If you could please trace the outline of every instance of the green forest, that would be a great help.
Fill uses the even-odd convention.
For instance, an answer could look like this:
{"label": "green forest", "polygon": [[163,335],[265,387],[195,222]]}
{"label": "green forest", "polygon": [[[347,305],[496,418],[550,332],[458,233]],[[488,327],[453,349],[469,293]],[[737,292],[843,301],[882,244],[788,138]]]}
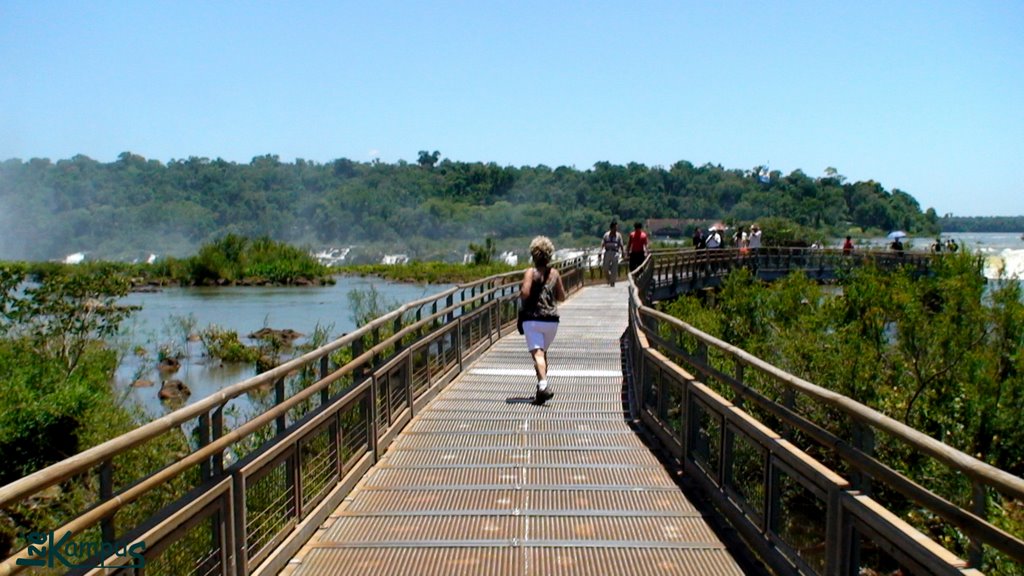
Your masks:
{"label": "green forest", "polygon": [[991,232],[1014,233],[1024,232],[1024,216],[1002,216],[970,217],[947,215],[940,219],[940,224],[943,232]]}
{"label": "green forest", "polygon": [[85,251],[90,259],[132,261],[153,254],[179,257],[194,254],[199,247],[230,234],[251,238],[265,238],[307,247],[372,244],[422,260],[460,260],[467,243],[493,237],[500,250],[537,234],[547,234],[562,244],[595,244],[611,218],[626,222],[651,218],[681,219],[699,226],[718,219],[728,223],[747,223],[770,217],[835,236],[902,229],[927,236],[940,231],[940,219],[932,208],[923,211],[914,197],[899,189],[888,190],[876,181],[849,182],[833,167],[817,178],[796,170],[786,175],[774,170],[765,182],[758,177],[761,166],[736,169],[679,161],[669,167],[599,162],[590,168],[534,166],[517,167],[442,159],[439,152],[420,151],[417,162],[355,162],[344,158],[325,163],[307,161],[283,162],[275,155],[258,156],[247,164],[198,157],[164,162],[125,152],[108,164],[80,155],[67,159],[10,159],[0,163],[0,260],[50,260]]}

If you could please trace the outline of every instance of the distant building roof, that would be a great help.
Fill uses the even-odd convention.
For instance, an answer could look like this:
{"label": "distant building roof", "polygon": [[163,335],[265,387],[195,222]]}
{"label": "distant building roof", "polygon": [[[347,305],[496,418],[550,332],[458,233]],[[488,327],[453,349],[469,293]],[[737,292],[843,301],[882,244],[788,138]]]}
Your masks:
{"label": "distant building roof", "polygon": [[683,235],[688,227],[700,222],[702,220],[677,218],[652,218],[646,220],[645,227],[649,234],[653,235],[676,236]]}

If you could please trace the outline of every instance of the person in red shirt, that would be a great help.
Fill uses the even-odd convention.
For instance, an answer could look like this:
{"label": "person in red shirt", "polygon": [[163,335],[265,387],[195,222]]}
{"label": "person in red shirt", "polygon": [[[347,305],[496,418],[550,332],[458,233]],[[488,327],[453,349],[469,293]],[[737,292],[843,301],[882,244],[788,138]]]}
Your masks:
{"label": "person in red shirt", "polygon": [[628,240],[629,262],[629,269],[631,273],[642,264],[646,258],[649,250],[649,241],[648,236],[643,230],[642,223],[638,221],[634,225],[634,229],[629,235]]}
{"label": "person in red shirt", "polygon": [[842,249],[844,254],[849,254],[853,252],[854,246],[851,236],[846,236],[846,238]]}

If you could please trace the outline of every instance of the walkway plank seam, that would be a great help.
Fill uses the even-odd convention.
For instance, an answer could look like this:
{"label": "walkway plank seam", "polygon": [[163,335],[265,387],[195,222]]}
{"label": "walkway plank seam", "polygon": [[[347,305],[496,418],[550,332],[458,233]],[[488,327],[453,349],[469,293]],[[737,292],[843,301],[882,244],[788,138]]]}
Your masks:
{"label": "walkway plank seam", "polygon": [[282,572],[289,575],[370,574],[374,576],[434,574],[500,575],[743,574],[741,569],[703,517],[628,424],[623,395],[619,338],[627,326],[625,283],[615,288],[604,286],[586,288],[561,306],[562,321],[549,357],[549,380],[556,396],[543,407],[531,404],[536,378],[521,335],[504,336],[418,414],[368,474]]}

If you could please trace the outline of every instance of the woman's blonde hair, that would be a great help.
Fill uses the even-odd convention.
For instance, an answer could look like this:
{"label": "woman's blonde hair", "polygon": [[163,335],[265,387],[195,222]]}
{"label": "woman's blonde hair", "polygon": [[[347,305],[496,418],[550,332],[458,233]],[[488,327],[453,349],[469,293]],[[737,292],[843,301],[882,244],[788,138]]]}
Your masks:
{"label": "woman's blonde hair", "polygon": [[554,250],[554,246],[551,240],[545,236],[537,236],[531,241],[529,249],[531,257],[536,264],[546,264],[550,262],[553,256]]}

